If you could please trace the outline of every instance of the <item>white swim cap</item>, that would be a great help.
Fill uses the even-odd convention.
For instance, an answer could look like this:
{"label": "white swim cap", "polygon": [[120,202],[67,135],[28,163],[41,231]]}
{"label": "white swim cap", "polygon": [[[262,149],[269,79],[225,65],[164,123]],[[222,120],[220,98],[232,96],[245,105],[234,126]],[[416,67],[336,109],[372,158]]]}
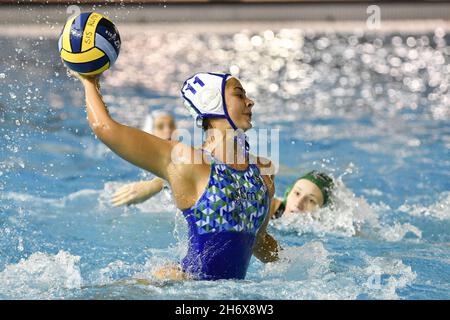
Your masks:
{"label": "white swim cap", "polygon": [[153,127],[155,119],[161,116],[168,116],[173,118],[173,116],[170,112],[163,110],[155,110],[146,115],[143,127],[142,126],[142,130],[150,134],[154,133],[153,132]]}
{"label": "white swim cap", "polygon": [[236,133],[235,139],[242,147],[246,155],[247,155],[250,148],[247,137],[243,131],[238,129],[229,115],[228,112],[225,100],[225,89],[226,81],[231,78],[237,78],[227,73],[222,73],[202,72],[194,75],[186,80],[183,85],[181,91],[182,96],[185,101],[185,105],[188,109],[198,124],[199,124],[199,120],[206,118],[226,118]]}

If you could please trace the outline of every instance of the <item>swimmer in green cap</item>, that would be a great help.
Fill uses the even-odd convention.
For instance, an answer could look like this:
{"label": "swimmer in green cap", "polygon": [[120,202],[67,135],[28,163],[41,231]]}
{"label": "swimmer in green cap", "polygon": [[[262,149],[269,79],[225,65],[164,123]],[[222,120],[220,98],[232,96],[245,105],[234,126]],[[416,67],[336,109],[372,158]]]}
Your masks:
{"label": "swimmer in green cap", "polygon": [[334,186],[333,180],[327,174],[316,171],[311,171],[298,179],[295,183],[289,186],[286,190],[282,199],[275,198],[271,206],[271,218],[279,218],[283,215],[289,215],[299,213],[311,212],[320,207],[324,207],[330,203],[330,196]]}

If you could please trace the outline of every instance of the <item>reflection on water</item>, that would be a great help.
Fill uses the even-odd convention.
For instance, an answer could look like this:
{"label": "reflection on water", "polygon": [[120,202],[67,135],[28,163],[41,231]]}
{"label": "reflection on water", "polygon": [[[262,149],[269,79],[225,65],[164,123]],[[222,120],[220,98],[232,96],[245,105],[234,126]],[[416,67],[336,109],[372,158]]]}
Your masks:
{"label": "reflection on water", "polygon": [[103,85],[104,97],[114,118],[134,126],[141,126],[149,107],[173,110],[181,127],[192,128],[192,122],[179,97],[179,89],[185,78],[198,71],[227,71],[241,78],[249,96],[256,101],[254,115],[256,128],[281,128],[281,169],[277,178],[277,193],[281,195],[285,186],[301,174],[312,169],[325,170],[338,179],[337,210],[324,209],[312,214],[272,222],[270,230],[286,249],[281,263],[264,265],[253,259],[246,281],[163,283],[145,285],[131,281],[131,277],[152,279],[151,272],[155,267],[180,258],[185,250],[185,226],[167,195],[162,195],[142,205],[116,209],[109,206],[109,197],[122,183],[149,177],[116,156],[94,138],[86,122],[82,92],[78,83],[68,78],[57,56],[55,38],[0,38],[0,239],[0,298],[41,298],[64,297],[103,298],[255,298],[309,299],[404,298],[449,298],[450,225],[449,208],[450,91],[449,36],[442,28],[423,34],[390,33],[334,33],[292,29],[249,31],[234,33],[160,33],[142,27],[126,34],[116,67],[106,73]]}
{"label": "reflection on water", "polygon": [[[402,112],[412,113],[426,109],[425,113],[435,119],[445,120],[450,116],[448,86],[450,74],[448,38],[443,29],[436,29],[434,33],[422,35],[368,34],[322,34],[310,31],[284,29],[276,32],[269,30],[258,32],[244,31],[233,35],[177,34],[173,33],[152,35],[151,31],[134,34],[125,44],[113,76],[107,79],[108,83],[115,86],[133,85],[177,96],[180,85],[185,78],[196,70],[220,70],[230,72],[243,79],[249,94],[257,99],[263,120],[272,120],[271,115],[280,121],[293,121],[303,119],[297,111],[305,111],[309,117],[344,117],[355,118],[369,113],[385,117],[393,117]],[[284,119],[287,112],[292,118]]]}

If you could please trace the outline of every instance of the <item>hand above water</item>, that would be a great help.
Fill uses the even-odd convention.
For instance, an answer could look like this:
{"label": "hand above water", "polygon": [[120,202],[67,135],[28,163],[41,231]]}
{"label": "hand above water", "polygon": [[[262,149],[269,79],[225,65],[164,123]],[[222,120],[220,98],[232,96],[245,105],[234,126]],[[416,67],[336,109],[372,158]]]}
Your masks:
{"label": "hand above water", "polygon": [[100,88],[100,75],[90,76],[85,76],[79,73],[69,69],[67,69],[68,75],[77,79],[84,85],[86,85],[86,83],[93,83],[99,90]]}
{"label": "hand above water", "polygon": [[143,181],[132,183],[127,184],[121,187],[114,195],[111,202],[114,207],[125,205],[137,204],[145,201],[154,195],[162,190],[163,186],[163,180],[159,178],[156,178],[150,181]]}

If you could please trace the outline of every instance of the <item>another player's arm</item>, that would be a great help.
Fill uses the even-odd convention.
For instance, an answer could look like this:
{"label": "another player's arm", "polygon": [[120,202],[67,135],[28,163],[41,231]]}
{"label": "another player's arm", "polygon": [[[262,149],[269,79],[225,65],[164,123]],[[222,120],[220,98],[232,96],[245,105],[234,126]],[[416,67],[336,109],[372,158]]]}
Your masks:
{"label": "another player's arm", "polygon": [[265,159],[262,159],[264,161],[261,165],[261,159],[262,158],[258,158],[258,166],[260,169],[260,171],[266,170],[265,173],[268,178],[266,181],[270,183],[270,185],[267,185],[271,205],[268,213],[263,223],[256,236],[255,243],[253,249],[253,255],[261,261],[265,263],[269,262],[273,262],[278,260],[278,253],[281,248],[276,240],[271,235],[267,233],[267,227],[272,215],[271,210],[275,191],[274,176],[274,168],[273,163]]}
{"label": "another player's arm", "polygon": [[271,218],[276,218],[275,215],[276,212],[281,205],[282,201],[279,199],[275,197],[274,197],[271,204],[269,214]]}
{"label": "another player's arm", "polygon": [[280,249],[278,242],[271,235],[267,233],[267,226],[270,219],[270,213],[266,217],[264,222],[256,236],[255,244],[253,248],[253,255],[261,261],[265,263],[269,262],[273,262],[278,260],[278,253]]}

